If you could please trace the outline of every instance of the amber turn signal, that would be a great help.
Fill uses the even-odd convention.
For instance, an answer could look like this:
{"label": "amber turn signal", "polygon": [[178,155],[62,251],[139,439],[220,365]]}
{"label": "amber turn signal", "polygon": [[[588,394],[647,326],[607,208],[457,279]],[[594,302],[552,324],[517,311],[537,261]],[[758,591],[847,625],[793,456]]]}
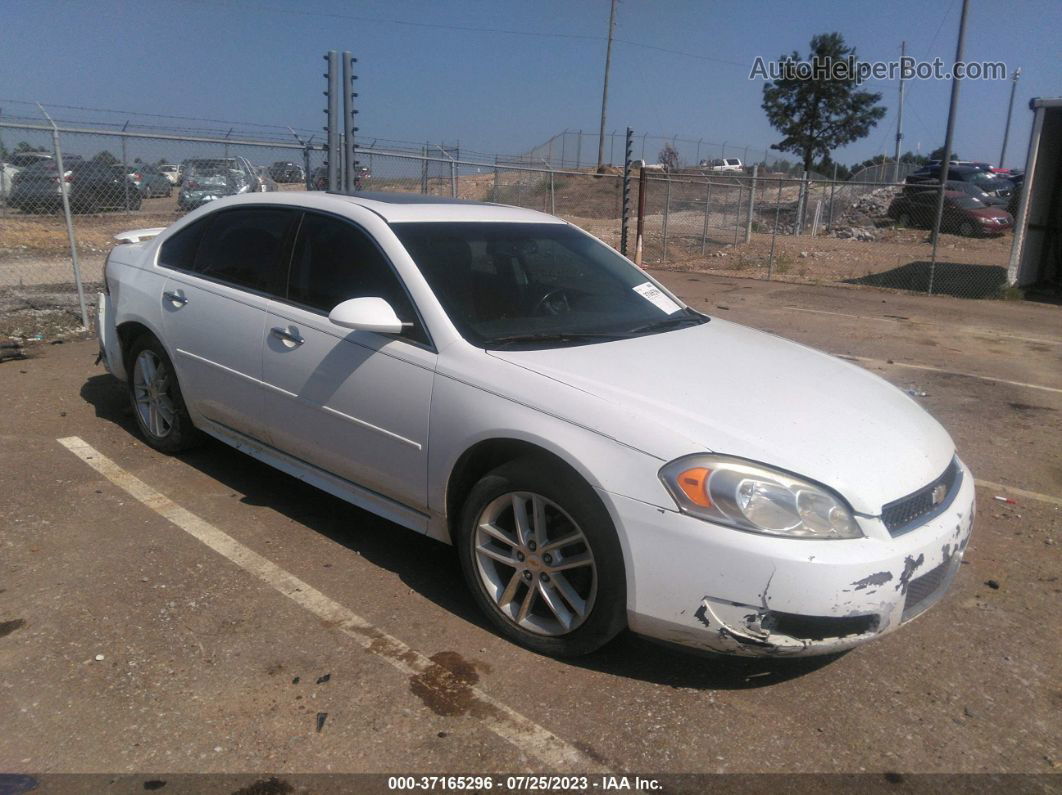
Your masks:
{"label": "amber turn signal", "polygon": [[681,472],[677,478],[677,484],[686,496],[695,504],[702,507],[711,507],[711,502],[707,490],[707,482],[712,470],[702,467],[696,467]]}

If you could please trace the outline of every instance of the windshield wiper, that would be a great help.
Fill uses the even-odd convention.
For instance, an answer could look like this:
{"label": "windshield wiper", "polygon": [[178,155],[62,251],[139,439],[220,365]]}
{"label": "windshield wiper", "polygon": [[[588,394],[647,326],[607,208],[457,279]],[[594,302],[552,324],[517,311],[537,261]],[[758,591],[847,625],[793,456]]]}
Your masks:
{"label": "windshield wiper", "polygon": [[670,317],[654,321],[634,328],[629,330],[628,334],[639,334],[652,331],[660,331],[675,328],[688,324],[700,324],[711,319],[692,310],[687,309],[688,314],[677,317]]}
{"label": "windshield wiper", "polygon": [[594,332],[544,332],[539,333],[512,335],[491,339],[487,344],[490,348],[503,347],[513,344],[549,342],[565,342],[597,340],[610,340],[623,339],[631,336],[626,333]]}

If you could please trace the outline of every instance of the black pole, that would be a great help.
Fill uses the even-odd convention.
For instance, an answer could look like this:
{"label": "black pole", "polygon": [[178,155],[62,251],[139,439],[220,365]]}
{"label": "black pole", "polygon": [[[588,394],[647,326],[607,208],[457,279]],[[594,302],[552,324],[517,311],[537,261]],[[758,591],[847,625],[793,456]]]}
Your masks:
{"label": "black pole", "polygon": [[628,245],[628,229],[630,214],[630,178],[633,144],[633,131],[628,127],[626,131],[625,155],[622,186],[622,208],[620,253],[627,257]]}

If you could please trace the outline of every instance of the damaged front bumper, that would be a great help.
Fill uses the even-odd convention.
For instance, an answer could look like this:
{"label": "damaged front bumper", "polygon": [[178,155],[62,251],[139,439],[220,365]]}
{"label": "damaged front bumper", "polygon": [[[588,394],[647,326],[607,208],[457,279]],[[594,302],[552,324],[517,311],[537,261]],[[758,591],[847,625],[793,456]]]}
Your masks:
{"label": "damaged front bumper", "polygon": [[957,571],[970,536],[974,515],[974,479],[963,465],[961,484],[949,508],[918,528],[893,538],[877,518],[858,518],[866,537],[852,540],[814,540],[777,538],[742,532],[623,497],[602,493],[621,534],[628,575],[628,620],[631,629],[640,634],[700,649],[750,656],[808,656],[843,651],[891,631],[925,611],[943,596]]}

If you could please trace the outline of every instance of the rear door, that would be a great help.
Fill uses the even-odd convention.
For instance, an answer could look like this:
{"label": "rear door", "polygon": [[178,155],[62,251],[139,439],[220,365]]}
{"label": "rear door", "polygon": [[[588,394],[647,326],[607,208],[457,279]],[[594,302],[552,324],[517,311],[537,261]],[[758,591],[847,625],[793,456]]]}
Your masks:
{"label": "rear door", "polygon": [[265,306],[284,284],[283,269],[297,212],[288,208],[251,206],[218,211],[184,229],[161,245],[158,264],[169,271],[162,295],[164,333],[190,410],[220,425],[268,443],[263,424],[262,348],[266,319]]}
{"label": "rear door", "polygon": [[[289,454],[417,510],[425,510],[428,422],[432,386],[437,357],[421,320],[400,279],[369,230],[376,226],[386,228],[382,221],[368,210],[352,208],[360,223],[327,214],[306,212],[293,251],[287,296],[269,305],[262,376],[268,387],[265,414],[274,444]],[[381,297],[388,301],[401,319],[411,325],[400,335],[392,336],[342,328],[331,323],[327,315],[338,303],[353,297]]]}

